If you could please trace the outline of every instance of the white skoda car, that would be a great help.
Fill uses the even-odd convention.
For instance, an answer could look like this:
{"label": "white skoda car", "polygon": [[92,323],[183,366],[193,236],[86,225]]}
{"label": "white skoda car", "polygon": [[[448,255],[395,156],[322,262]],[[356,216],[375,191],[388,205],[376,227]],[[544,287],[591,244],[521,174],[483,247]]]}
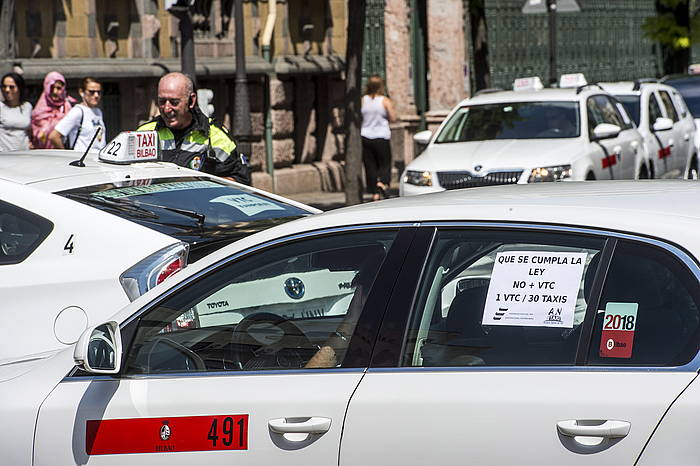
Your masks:
{"label": "white skoda car", "polygon": [[648,169],[651,178],[680,178],[698,179],[698,155],[695,143],[696,135],[695,121],[680,93],[673,87],[650,80],[632,82],[598,83],[619,100],[635,123],[650,154]]}
{"label": "white skoda car", "polygon": [[[75,346],[47,359],[0,367],[0,447],[3,463],[15,466],[72,465],[268,465],[317,466],[513,464],[552,465],[697,464],[697,420],[700,415],[700,215],[696,208],[700,184],[677,179],[645,182],[553,183],[455,191],[386,201],[309,216],[248,236],[198,261],[83,334]],[[186,328],[171,325],[185,314],[194,323]]]}
{"label": "white skoda car", "polygon": [[[103,320],[186,265],[242,237],[271,226],[319,211],[299,203],[211,175],[156,161],[136,162],[125,156],[118,164],[103,160],[111,155],[90,153],[82,164],[71,164],[84,154],[71,151],[4,152],[0,157],[0,319],[0,365],[15,363],[18,359],[43,357],[74,343],[86,327]],[[180,319],[175,325],[190,326],[190,321]]]}
{"label": "white skoda car", "polygon": [[452,111],[434,134],[428,131],[417,133],[414,140],[427,146],[422,154],[408,164],[400,179],[400,195],[407,196],[439,191],[482,186],[569,180],[593,180],[649,178],[650,163],[643,139],[622,105],[613,97],[597,85],[587,85],[581,76],[563,75],[561,88],[544,90],[538,77],[516,80],[513,91],[483,92],[463,101]]}

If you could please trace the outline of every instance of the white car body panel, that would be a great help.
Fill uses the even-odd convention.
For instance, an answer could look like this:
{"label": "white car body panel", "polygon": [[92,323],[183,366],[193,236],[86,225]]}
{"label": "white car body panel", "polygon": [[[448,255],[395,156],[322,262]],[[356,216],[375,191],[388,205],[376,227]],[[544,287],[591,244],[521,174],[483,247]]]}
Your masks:
{"label": "white car body panel", "polygon": [[[208,465],[229,465],[233,463],[243,466],[278,463],[293,466],[326,465],[336,464],[346,406],[363,373],[358,370],[353,373],[268,375],[262,374],[215,377],[189,377],[185,380],[175,377],[152,377],[123,380],[77,381],[60,384],[42,406],[37,425],[34,465],[77,464],[109,465],[123,464],[125,455],[104,455],[88,457],[85,453],[85,421],[93,419],[120,419],[127,418],[249,414],[248,451],[180,452],[161,455],[150,453],[128,455],[130,465],[189,465],[203,461]],[[318,438],[306,439],[306,434],[275,434],[268,429],[268,420],[295,417],[323,417],[331,420],[330,430]],[[109,392],[109,403],[105,407],[104,399]],[[159,439],[157,430],[154,434],[154,445]]]}
{"label": "white car body panel", "polygon": [[[28,258],[17,264],[0,264],[0,294],[2,298],[3,324],[0,328],[0,365],[18,358],[55,351],[74,343],[87,326],[104,320],[130,302],[117,278],[126,270],[147,256],[178,241],[173,238],[137,224],[84,205],[11,182],[0,180],[0,190],[3,200],[48,219],[55,224],[49,235]],[[71,252],[65,249],[71,235],[74,248]]]}
{"label": "white car body panel", "polygon": [[[691,373],[662,373],[590,371],[580,372],[549,370],[541,372],[482,370],[439,371],[427,369],[412,372],[369,370],[353,397],[348,410],[341,451],[341,466],[373,464],[386,450],[392,453],[383,463],[389,465],[463,465],[467,457],[470,464],[527,464],[614,465],[634,463],[659,420],[678,394],[696,375]],[[602,445],[580,448],[571,439],[557,434],[557,422],[565,420],[605,420],[621,419],[632,424],[629,434],[617,442],[606,439]],[[427,446],[425,441],[428,435],[432,441]]]}
{"label": "white car body panel", "polygon": [[[600,83],[602,87],[615,96],[639,96],[640,106],[639,125],[637,129],[644,139],[648,149],[650,161],[653,165],[653,170],[655,178],[683,178],[687,174],[694,156],[698,153],[697,146],[694,142],[698,137],[695,121],[677,90],[670,86],[653,82],[640,84],[639,89],[634,89],[634,82],[618,82],[616,83]],[[672,119],[662,101],[660,97],[659,91],[668,92],[679,118],[670,130],[653,132],[651,128],[654,122],[650,121],[649,108],[649,103],[652,98],[656,101],[664,117]],[[662,158],[659,151],[665,148],[670,148],[671,154],[667,157]]]}

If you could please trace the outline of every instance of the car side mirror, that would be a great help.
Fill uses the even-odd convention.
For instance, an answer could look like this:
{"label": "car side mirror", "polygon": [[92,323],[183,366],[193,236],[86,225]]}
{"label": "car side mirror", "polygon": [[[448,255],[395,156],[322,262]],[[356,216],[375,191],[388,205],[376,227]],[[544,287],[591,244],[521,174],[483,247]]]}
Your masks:
{"label": "car side mirror", "polygon": [[673,122],[670,118],[660,117],[658,118],[657,118],[653,125],[653,130],[654,132],[661,131],[665,131],[669,130],[673,128]]}
{"label": "car side mirror", "polygon": [[432,136],[432,131],[428,130],[424,130],[417,133],[413,136],[414,142],[421,145],[428,145]]}
{"label": "car side mirror", "polygon": [[76,365],[87,372],[93,374],[115,374],[119,372],[121,367],[122,351],[122,343],[120,331],[118,324],[114,321],[110,321],[94,327],[89,328],[84,331],[76,344],[74,351],[74,360]]}
{"label": "car side mirror", "polygon": [[617,125],[612,124],[608,123],[601,123],[594,128],[593,133],[593,140],[599,140],[617,137],[621,131],[621,128]]}

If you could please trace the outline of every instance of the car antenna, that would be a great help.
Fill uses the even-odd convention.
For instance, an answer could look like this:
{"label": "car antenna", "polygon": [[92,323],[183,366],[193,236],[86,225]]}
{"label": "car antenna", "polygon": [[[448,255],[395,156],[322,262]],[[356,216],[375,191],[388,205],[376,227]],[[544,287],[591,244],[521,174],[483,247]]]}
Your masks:
{"label": "car antenna", "polygon": [[69,165],[74,166],[81,167],[85,167],[84,161],[96,138],[102,129],[99,125],[98,127],[83,155],[79,160],[76,160],[69,163]]}

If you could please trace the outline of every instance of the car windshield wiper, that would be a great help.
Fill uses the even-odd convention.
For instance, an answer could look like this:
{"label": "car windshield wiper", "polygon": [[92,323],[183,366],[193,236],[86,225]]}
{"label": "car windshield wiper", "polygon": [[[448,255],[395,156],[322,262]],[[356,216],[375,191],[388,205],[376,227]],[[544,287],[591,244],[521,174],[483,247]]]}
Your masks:
{"label": "car windshield wiper", "polygon": [[138,206],[131,202],[123,200],[118,200],[99,196],[80,193],[63,193],[64,197],[86,203],[100,206],[116,210],[128,212],[133,215],[146,218],[159,218],[156,214],[147,209]]}
{"label": "car windshield wiper", "polygon": [[197,220],[197,223],[200,227],[204,225],[205,219],[206,218],[204,214],[195,211],[166,206],[165,206],[137,201],[137,205],[141,205],[145,206],[158,208],[192,218]]}

